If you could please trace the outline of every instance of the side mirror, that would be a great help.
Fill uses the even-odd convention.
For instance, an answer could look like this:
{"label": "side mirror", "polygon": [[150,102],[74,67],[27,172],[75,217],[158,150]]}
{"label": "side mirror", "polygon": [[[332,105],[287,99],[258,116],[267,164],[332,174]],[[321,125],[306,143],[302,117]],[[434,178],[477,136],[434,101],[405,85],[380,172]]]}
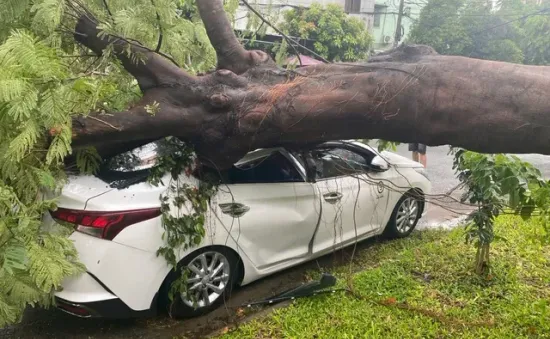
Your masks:
{"label": "side mirror", "polygon": [[371,166],[376,169],[381,171],[385,171],[389,169],[389,165],[387,161],[383,159],[380,155],[376,155],[371,162]]}

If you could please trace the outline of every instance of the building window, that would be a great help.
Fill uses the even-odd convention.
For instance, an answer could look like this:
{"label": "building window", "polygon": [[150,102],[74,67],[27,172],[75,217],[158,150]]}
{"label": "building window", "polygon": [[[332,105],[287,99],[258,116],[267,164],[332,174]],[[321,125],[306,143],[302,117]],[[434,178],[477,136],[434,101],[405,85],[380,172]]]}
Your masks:
{"label": "building window", "polygon": [[346,0],[345,5],[345,12],[348,13],[360,13],[361,5],[361,0]]}
{"label": "building window", "polygon": [[385,6],[380,6],[376,5],[374,9],[374,16],[373,23],[373,27],[380,27],[381,17],[386,8]]}

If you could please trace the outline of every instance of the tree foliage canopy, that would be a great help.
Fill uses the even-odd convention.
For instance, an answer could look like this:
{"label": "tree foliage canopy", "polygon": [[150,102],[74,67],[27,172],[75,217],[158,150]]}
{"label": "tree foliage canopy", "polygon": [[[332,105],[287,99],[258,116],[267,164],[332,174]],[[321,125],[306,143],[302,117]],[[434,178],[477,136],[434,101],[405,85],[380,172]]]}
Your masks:
{"label": "tree foliage canopy", "polygon": [[330,4],[325,7],[319,4],[315,3],[308,8],[295,8],[284,13],[284,19],[283,30],[292,36],[314,40],[314,51],[330,61],[354,61],[366,59],[370,50],[373,39],[367,30],[364,23],[360,19],[347,15],[340,6],[334,4]]}
{"label": "tree foliage canopy", "polygon": [[[65,181],[66,175],[63,160],[71,154],[75,155],[79,169],[85,172],[93,171],[101,160],[93,149],[83,149],[74,154],[71,145],[71,119],[76,115],[88,112],[105,112],[121,110],[142,96],[137,83],[124,69],[108,50],[99,57],[91,55],[75,42],[72,32],[76,21],[70,6],[84,7],[102,20],[102,31],[129,41],[136,41],[153,50],[160,46],[159,52],[166,54],[190,73],[202,72],[213,68],[216,63],[216,55],[192,0],[122,0],[105,2],[96,0],[71,1],[61,0],[0,0],[0,327],[18,320],[27,305],[49,305],[55,291],[65,277],[81,272],[84,268],[77,262],[77,253],[67,236],[73,229],[61,227],[54,230],[41,228],[42,213],[55,208],[55,195]],[[226,11],[233,13],[239,1],[226,1]]]}
{"label": "tree foliage canopy", "polygon": [[496,9],[486,3],[473,0],[430,0],[422,10],[419,19],[414,25],[409,38],[411,42],[431,45],[441,54],[454,55],[460,55],[477,58],[538,65],[545,64],[549,59],[550,47],[547,34],[540,34],[550,27],[550,11],[541,5],[526,3],[519,0],[502,0]]}
{"label": "tree foliage canopy", "polygon": [[525,57],[524,61],[526,64],[541,65],[546,65],[550,64],[550,34],[541,34],[541,32],[550,32],[550,11],[545,15],[540,15],[527,18],[524,25],[522,26],[524,38],[520,46],[521,46]]}

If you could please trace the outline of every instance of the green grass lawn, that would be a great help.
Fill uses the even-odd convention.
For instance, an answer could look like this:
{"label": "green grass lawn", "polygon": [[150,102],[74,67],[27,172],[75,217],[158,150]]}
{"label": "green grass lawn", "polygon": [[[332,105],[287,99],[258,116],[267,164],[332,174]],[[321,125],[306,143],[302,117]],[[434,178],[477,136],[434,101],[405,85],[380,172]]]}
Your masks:
{"label": "green grass lawn", "polygon": [[463,228],[449,232],[439,231],[416,232],[407,239],[379,243],[356,254],[352,274],[348,264],[332,270],[339,279],[339,287],[350,287],[355,293],[338,292],[299,300],[287,307],[276,310],[264,317],[241,325],[220,338],[458,338],[550,338],[550,246],[544,242],[548,237],[541,226],[533,221],[525,222],[515,217],[500,217],[494,229],[507,240],[495,242],[491,250],[492,272],[483,278],[473,274],[474,248],[464,242]]}

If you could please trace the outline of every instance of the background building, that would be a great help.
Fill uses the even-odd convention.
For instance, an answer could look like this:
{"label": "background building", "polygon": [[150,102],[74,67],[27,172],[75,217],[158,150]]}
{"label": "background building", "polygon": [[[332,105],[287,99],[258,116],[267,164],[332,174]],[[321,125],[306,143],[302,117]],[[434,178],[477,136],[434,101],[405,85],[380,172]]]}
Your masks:
{"label": "background building", "polygon": [[[375,0],[250,0],[249,3],[253,5],[263,14],[273,17],[282,17],[281,13],[286,10],[298,7],[303,7],[308,8],[314,3],[318,3],[322,5],[335,4],[340,6],[349,14],[357,17],[364,21],[369,31],[372,29]],[[236,29],[241,30],[246,29],[248,21],[248,8],[241,3],[236,15]],[[269,33],[275,33],[271,30],[268,30]]]}
{"label": "background building", "polygon": [[[374,50],[384,50],[392,47],[395,42],[395,38],[399,11],[400,0],[376,0],[373,17],[373,29],[370,31],[374,38]],[[402,32],[400,42],[404,41],[407,37],[411,29],[412,24],[418,19],[422,8],[427,4],[428,0],[405,0],[402,20],[401,22]]]}
{"label": "background building", "polygon": [[[309,7],[314,3],[319,3],[323,5],[332,4],[337,4],[343,8],[347,13],[360,19],[364,22],[368,30],[374,38],[374,47],[375,51],[381,51],[392,47],[395,42],[395,35],[397,27],[400,0],[250,0],[249,3],[253,4],[257,10],[268,18],[272,23],[276,24],[278,20],[282,20],[282,13],[286,10],[298,7]],[[402,37],[399,42],[405,40],[414,22],[419,16],[421,9],[429,0],[405,0],[404,11],[401,25],[402,29]],[[249,27],[250,13],[247,7],[242,4],[238,8],[235,18],[235,29],[239,31],[246,31]],[[279,35],[272,29],[268,27],[266,34],[270,35],[271,40]]]}

